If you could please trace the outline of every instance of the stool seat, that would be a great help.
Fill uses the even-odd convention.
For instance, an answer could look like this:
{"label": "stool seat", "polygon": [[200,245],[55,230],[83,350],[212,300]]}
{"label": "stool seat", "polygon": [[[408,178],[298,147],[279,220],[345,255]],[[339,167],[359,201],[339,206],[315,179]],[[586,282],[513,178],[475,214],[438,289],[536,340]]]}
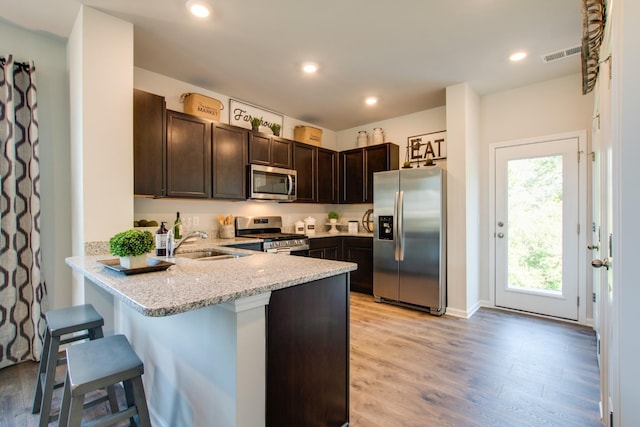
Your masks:
{"label": "stool seat", "polygon": [[60,336],[84,330],[92,329],[104,326],[104,321],[91,304],[86,304],[55,310],[51,310],[45,313],[46,322],[52,336]]}
{"label": "stool seat", "polygon": [[[81,422],[85,394],[123,382],[128,408],[105,416],[109,423],[128,418],[132,418],[137,412],[141,426],[150,426],[149,416],[141,376],[144,372],[143,363],[137,355],[124,335],[113,335],[97,340],[85,342],[67,348],[67,374],[64,388],[62,406],[60,414],[60,425],[79,426]],[[101,425],[108,422],[101,419],[96,423]]]}
{"label": "stool seat", "polygon": [[[36,383],[32,413],[40,413],[39,427],[48,426],[49,422],[56,419],[58,415],[50,415],[54,389],[61,387],[64,383],[55,383],[56,366],[65,365],[66,359],[58,356],[60,346],[66,344],[86,339],[93,340],[103,337],[102,327],[105,322],[91,304],[84,304],[61,309],[50,310],[45,313],[45,319],[47,324]],[[118,409],[115,394],[112,388],[107,394],[112,408]]]}

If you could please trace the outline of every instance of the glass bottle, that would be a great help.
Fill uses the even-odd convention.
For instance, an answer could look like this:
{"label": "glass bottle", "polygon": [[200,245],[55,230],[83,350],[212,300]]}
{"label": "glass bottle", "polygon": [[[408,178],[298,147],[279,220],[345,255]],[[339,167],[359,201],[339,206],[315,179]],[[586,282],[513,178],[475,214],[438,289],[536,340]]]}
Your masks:
{"label": "glass bottle", "polygon": [[181,213],[177,212],[176,220],[175,220],[173,228],[174,233],[174,237],[175,239],[179,239],[183,236],[181,235],[182,229],[182,222],[180,218],[180,214]]}

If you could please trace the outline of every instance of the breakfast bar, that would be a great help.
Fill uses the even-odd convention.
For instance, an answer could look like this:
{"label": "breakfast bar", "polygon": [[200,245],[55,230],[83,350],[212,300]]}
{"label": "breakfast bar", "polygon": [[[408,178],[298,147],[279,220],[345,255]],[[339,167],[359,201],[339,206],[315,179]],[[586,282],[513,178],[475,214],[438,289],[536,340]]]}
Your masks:
{"label": "breakfast bar", "polygon": [[358,267],[351,263],[263,253],[219,246],[212,249],[229,256],[192,259],[186,254],[160,260],[175,264],[162,271],[128,275],[115,271],[104,264],[111,255],[71,257],[66,259],[67,264],[84,276],[87,295],[101,295],[103,311],[113,310],[114,332],[126,334],[145,366],[144,384],[153,425],[190,426],[235,426],[310,425],[310,421],[339,426],[348,424],[349,298],[349,273]]}

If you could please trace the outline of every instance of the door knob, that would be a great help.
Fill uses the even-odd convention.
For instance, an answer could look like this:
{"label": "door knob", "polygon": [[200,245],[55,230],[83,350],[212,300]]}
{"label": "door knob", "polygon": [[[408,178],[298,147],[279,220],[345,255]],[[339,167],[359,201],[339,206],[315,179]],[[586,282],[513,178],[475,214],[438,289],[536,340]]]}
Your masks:
{"label": "door knob", "polygon": [[591,265],[596,268],[599,268],[604,267],[608,270],[610,266],[608,257],[603,259],[604,260],[596,259],[592,260]]}
{"label": "door knob", "polygon": [[587,245],[587,248],[590,250],[599,250],[599,244],[591,244]]}

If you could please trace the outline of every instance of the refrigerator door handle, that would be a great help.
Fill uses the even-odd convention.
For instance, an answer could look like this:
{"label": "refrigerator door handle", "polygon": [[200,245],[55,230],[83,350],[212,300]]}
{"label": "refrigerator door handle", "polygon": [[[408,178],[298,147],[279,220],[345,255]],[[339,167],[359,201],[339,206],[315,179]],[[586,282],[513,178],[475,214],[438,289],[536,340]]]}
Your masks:
{"label": "refrigerator door handle", "polygon": [[397,219],[397,228],[396,228],[398,247],[398,261],[404,261],[404,240],[403,221],[404,211],[403,207],[404,201],[404,191],[400,191],[399,193],[397,209],[396,215]]}
{"label": "refrigerator door handle", "polygon": [[394,206],[393,215],[393,232],[395,233],[395,237],[393,238],[394,250],[394,261],[400,261],[399,239],[398,226],[398,212],[399,196],[399,192],[395,192]]}

